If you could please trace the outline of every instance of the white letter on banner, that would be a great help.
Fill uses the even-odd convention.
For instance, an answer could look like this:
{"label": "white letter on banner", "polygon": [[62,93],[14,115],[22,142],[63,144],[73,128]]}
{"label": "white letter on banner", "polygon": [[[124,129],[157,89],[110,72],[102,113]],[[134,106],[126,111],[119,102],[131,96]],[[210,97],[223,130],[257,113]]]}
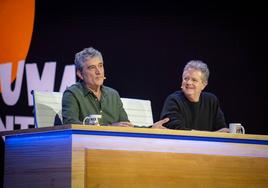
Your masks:
{"label": "white letter on banner", "polygon": [[51,91],[53,91],[54,87],[55,76],[56,66],[56,62],[48,62],[46,63],[45,63],[41,78],[41,79],[38,71],[37,64],[26,64],[26,72],[28,96],[28,105],[31,106],[33,105],[33,101],[31,93],[32,90]]}
{"label": "white letter on banner", "polygon": [[34,118],[32,117],[20,116],[16,116],[15,119],[15,124],[20,124],[20,129],[28,129],[29,127],[29,125],[34,125]]}
{"label": "white letter on banner", "polygon": [[14,89],[14,91],[11,90],[11,86],[12,82],[11,81],[12,65],[11,63],[3,64],[0,65],[0,82],[2,93],[2,98],[6,105],[13,106],[16,104],[20,96],[21,90],[22,81],[24,69],[24,65],[25,61],[24,60],[20,60],[18,64],[18,68],[16,77],[16,81]]}
{"label": "white letter on banner", "polygon": [[62,78],[61,87],[60,85],[60,90],[58,91],[63,92],[64,92],[67,87],[75,83],[76,81],[76,77],[75,66],[73,65],[69,65],[65,66],[64,72]]}
{"label": "white letter on banner", "polygon": [[1,119],[0,117],[0,131],[4,131],[13,130],[14,128],[14,117],[12,116],[6,116],[6,122],[5,120],[6,124],[7,125],[4,125],[2,120]]}

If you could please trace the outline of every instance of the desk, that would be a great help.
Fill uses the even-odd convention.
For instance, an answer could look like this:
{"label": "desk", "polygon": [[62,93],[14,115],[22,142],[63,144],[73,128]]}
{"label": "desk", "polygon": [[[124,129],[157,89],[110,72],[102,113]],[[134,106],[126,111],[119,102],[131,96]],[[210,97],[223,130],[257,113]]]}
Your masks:
{"label": "desk", "polygon": [[196,187],[267,187],[268,183],[268,136],[260,135],[245,135],[197,131],[186,131],[122,127],[100,126],[64,125],[52,127],[2,132],[5,137],[5,168],[4,187],[8,188],[21,187],[62,187],[66,188],[71,187],[78,188],[91,187]]}

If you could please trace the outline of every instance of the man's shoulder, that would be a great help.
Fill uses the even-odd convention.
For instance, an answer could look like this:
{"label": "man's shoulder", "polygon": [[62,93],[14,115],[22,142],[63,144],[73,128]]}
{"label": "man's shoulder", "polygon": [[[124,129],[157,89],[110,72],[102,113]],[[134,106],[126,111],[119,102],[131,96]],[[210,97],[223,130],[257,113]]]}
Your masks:
{"label": "man's shoulder", "polygon": [[178,98],[184,97],[183,96],[183,92],[181,91],[176,91],[172,93],[167,97],[171,98],[175,98],[173,97]]}
{"label": "man's shoulder", "polygon": [[114,89],[110,87],[106,86],[103,85],[102,88],[104,91],[109,92],[117,92],[118,94],[117,90]]}
{"label": "man's shoulder", "polygon": [[72,86],[67,87],[65,91],[68,91],[75,92],[82,89],[82,84],[79,82],[75,82],[77,83],[70,85]]}
{"label": "man's shoulder", "polygon": [[76,84],[72,84],[72,85],[67,87],[63,94],[63,97],[72,96],[80,96],[80,97],[84,95],[84,90],[82,84],[79,82],[74,83]]}
{"label": "man's shoulder", "polygon": [[167,96],[166,101],[171,101],[175,102],[175,100],[177,104],[178,103],[185,101],[185,98],[183,92],[179,90],[180,91],[176,91],[172,93]]}
{"label": "man's shoulder", "polygon": [[210,92],[202,92],[202,97],[206,98],[204,99],[217,100],[217,96],[214,94]]}
{"label": "man's shoulder", "polygon": [[109,97],[115,96],[119,96],[119,95],[118,91],[110,87],[106,86],[103,85],[102,88],[103,93],[107,96],[111,96]]}

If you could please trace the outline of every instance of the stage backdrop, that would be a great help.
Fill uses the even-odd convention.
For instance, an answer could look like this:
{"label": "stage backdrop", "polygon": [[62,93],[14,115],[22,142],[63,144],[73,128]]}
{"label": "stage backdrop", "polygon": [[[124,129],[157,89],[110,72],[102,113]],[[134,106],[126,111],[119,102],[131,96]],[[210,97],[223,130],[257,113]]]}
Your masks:
{"label": "stage backdrop", "polygon": [[63,91],[69,85],[76,81],[75,72],[73,64],[74,54],[84,48],[92,46],[102,52],[106,74],[105,84],[117,90],[122,97],[145,99],[151,100],[154,120],[158,121],[165,98],[170,94],[180,88],[182,68],[188,60],[197,59],[202,60],[208,64],[211,72],[211,76],[206,91],[210,91],[217,95],[226,117],[226,122],[241,122],[245,127],[247,133],[256,134],[268,134],[267,118],[267,74],[265,70],[267,42],[267,20],[263,5],[229,4],[214,3],[210,4],[201,2],[196,4],[176,3],[132,2],[118,4],[75,1],[71,2],[48,0],[44,1],[24,0],[11,0],[7,1],[0,1],[0,93],[0,130],[26,129],[33,126],[33,104],[31,90]]}

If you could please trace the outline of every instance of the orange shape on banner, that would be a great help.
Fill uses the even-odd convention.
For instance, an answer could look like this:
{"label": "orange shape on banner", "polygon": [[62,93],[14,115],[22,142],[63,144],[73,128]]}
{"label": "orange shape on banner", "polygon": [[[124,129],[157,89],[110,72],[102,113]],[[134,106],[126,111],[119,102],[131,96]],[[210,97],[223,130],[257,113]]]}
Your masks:
{"label": "orange shape on banner", "polygon": [[12,83],[16,79],[16,75],[18,66],[18,61],[25,60],[30,46],[33,29],[34,22],[35,4],[35,0],[0,0],[0,27],[1,25],[0,34],[0,64],[7,63],[12,63]]}

